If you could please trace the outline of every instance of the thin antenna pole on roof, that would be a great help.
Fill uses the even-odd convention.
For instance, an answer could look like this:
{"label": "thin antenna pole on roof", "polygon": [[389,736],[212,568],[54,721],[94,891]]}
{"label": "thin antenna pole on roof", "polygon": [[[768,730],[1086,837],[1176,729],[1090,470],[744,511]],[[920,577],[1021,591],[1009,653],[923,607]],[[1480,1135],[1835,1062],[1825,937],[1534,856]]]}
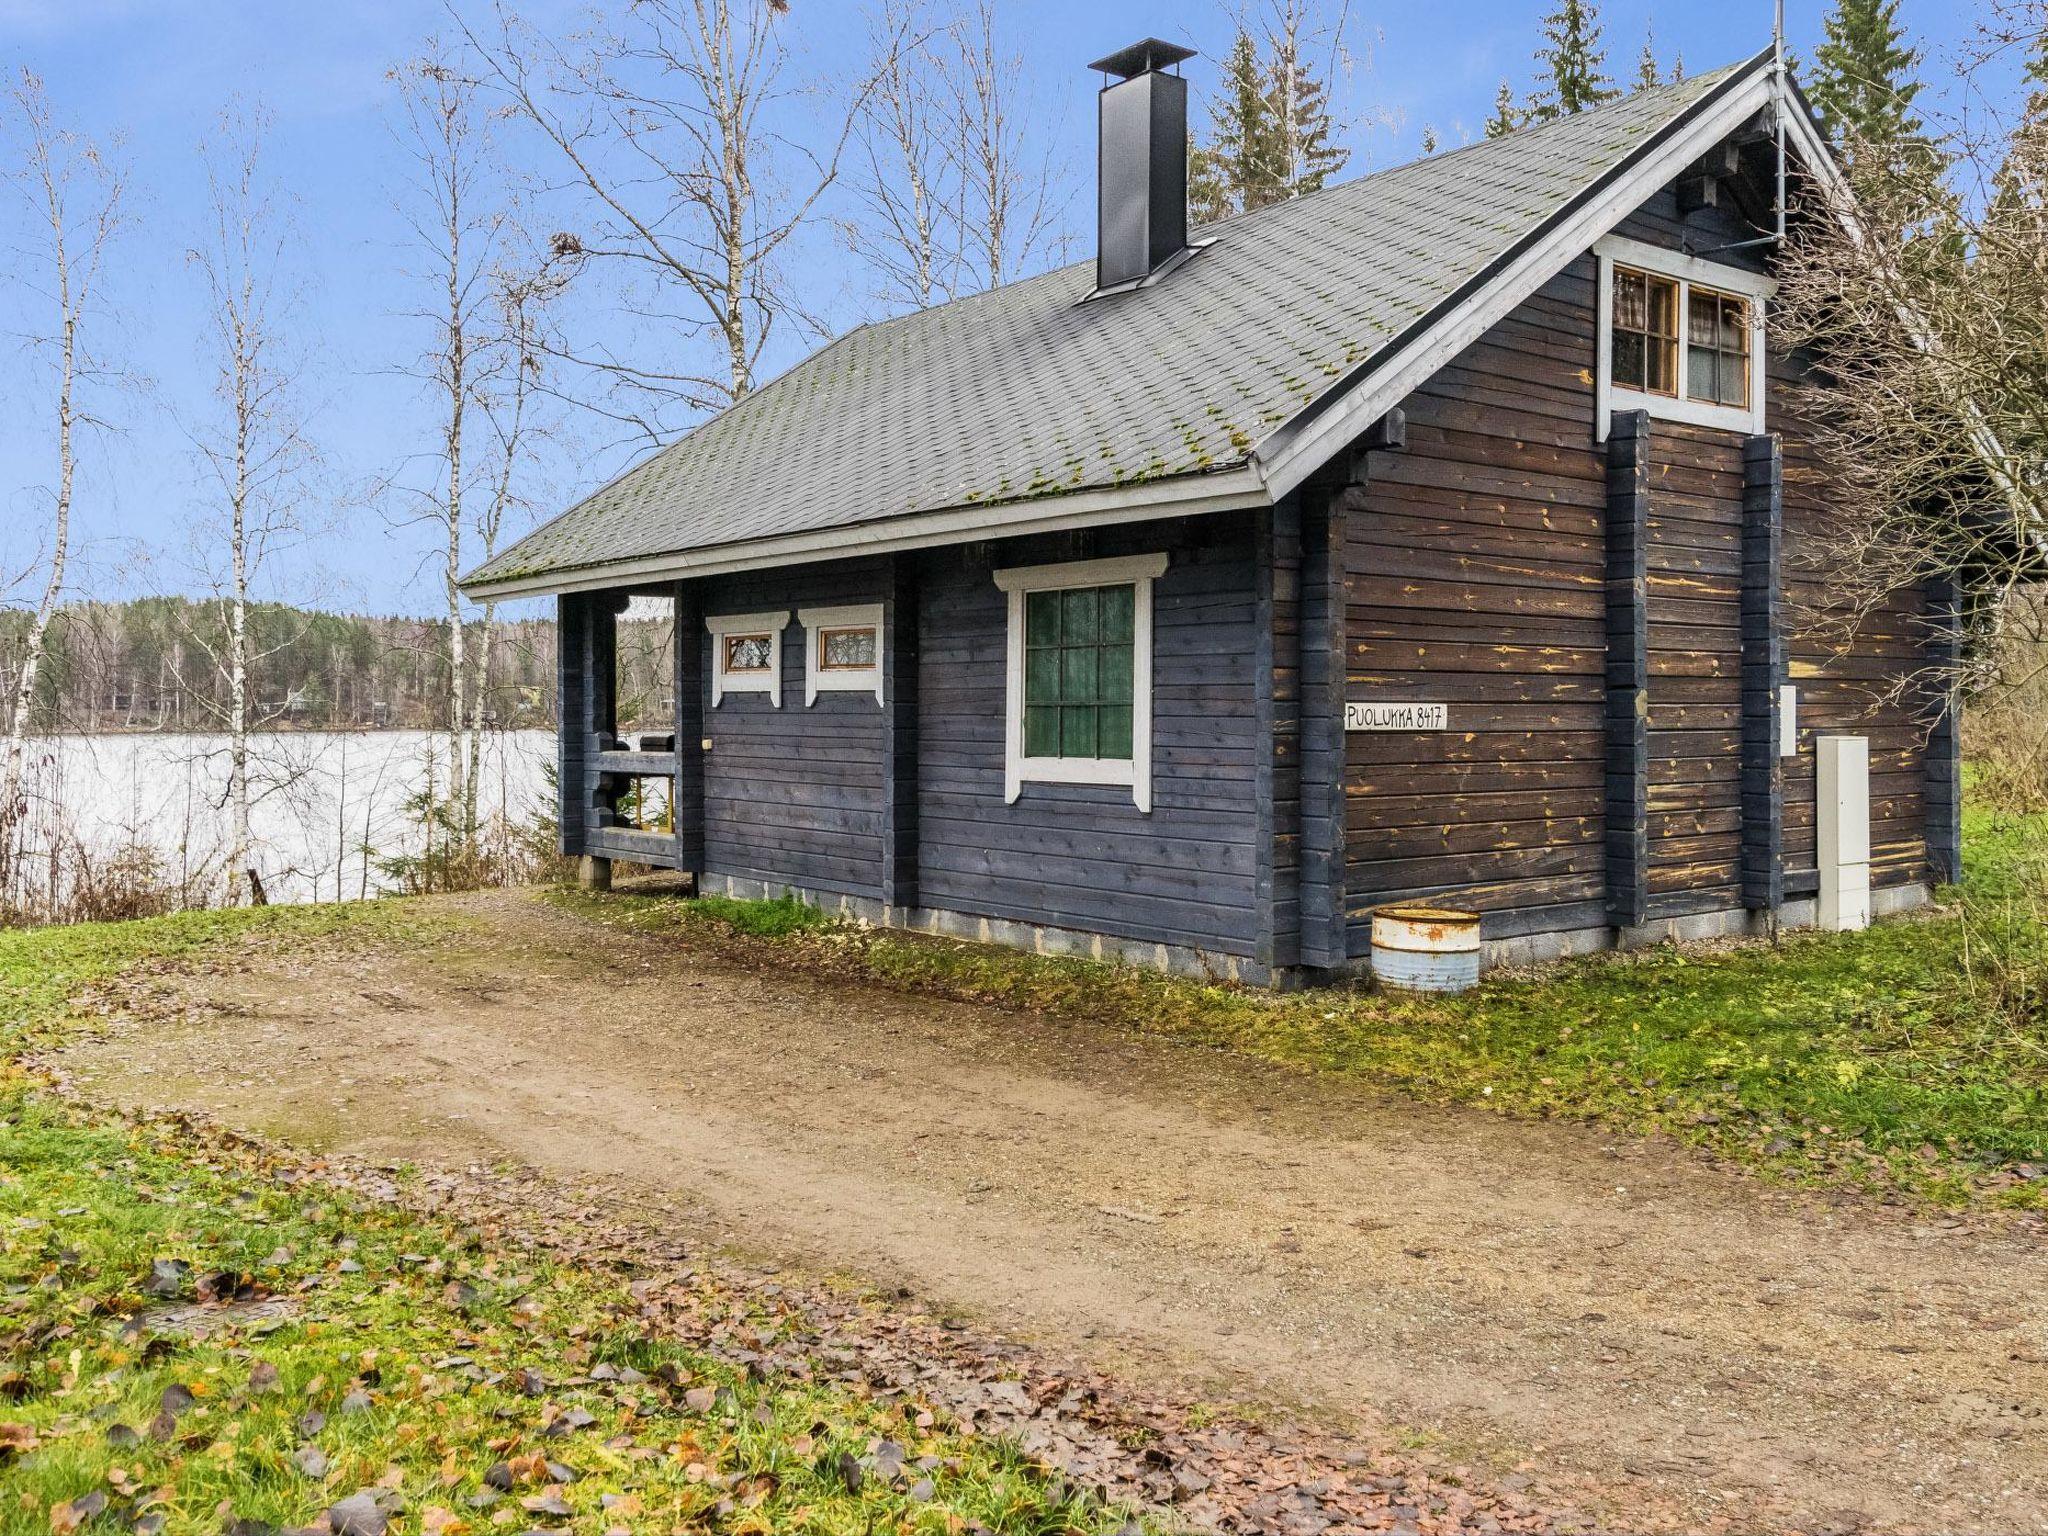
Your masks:
{"label": "thin antenna pole on roof", "polygon": [[1776,0],[1774,11],[1774,69],[1776,90],[1773,109],[1776,138],[1776,215],[1775,238],[1781,246],[1786,238],[1787,204],[1786,127],[1785,116],[1790,95],[1785,54],[1785,0]]}
{"label": "thin antenna pole on roof", "polygon": [[1787,129],[1786,116],[1791,96],[1785,46],[1785,0],[1775,0],[1773,30],[1771,75],[1773,86],[1771,107],[1775,144],[1775,204],[1772,233],[1756,238],[1713,247],[1697,254],[1708,255],[1763,246],[1782,247],[1787,237]]}

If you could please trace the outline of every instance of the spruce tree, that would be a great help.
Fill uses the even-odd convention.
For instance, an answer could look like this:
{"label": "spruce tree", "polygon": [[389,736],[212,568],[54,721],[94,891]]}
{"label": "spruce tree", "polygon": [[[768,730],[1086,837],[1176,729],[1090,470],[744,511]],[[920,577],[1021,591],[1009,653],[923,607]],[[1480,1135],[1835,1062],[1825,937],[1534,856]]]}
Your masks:
{"label": "spruce tree", "polygon": [[1220,88],[1211,106],[1208,142],[1190,149],[1190,212],[1197,222],[1209,222],[1233,212],[1253,210],[1321,189],[1348,161],[1349,151],[1336,142],[1337,125],[1330,109],[1327,83],[1314,74],[1286,32],[1273,36],[1271,56],[1262,58],[1257,40],[1248,29],[1240,29],[1223,64]]}
{"label": "spruce tree", "polygon": [[1207,225],[1228,216],[1233,210],[1227,183],[1221,164],[1212,151],[1198,144],[1191,129],[1188,138],[1188,198],[1190,223],[1194,226]]}
{"label": "spruce tree", "polygon": [[1503,138],[1515,132],[1523,123],[1525,115],[1515,106],[1512,89],[1505,78],[1500,84],[1495,100],[1494,111],[1485,126],[1485,136],[1489,139]]}
{"label": "spruce tree", "polygon": [[1639,60],[1634,89],[1639,91],[1657,86],[1664,82],[1655,54],[1653,29],[1646,26],[1645,40]]}
{"label": "spruce tree", "polygon": [[1838,143],[1896,147],[1918,139],[1924,127],[1911,108],[1922,84],[1914,77],[1922,55],[1908,44],[1898,13],[1900,0],[1839,0],[1825,23],[1825,37],[1817,49],[1807,92],[1828,134]]}
{"label": "spruce tree", "polygon": [[1535,55],[1542,81],[1530,103],[1528,115],[1535,120],[1547,121],[1589,110],[1621,94],[1604,71],[1605,59],[1597,7],[1591,0],[1561,0],[1557,8],[1542,22],[1544,44]]}
{"label": "spruce tree", "polygon": [[1247,30],[1239,29],[1223,65],[1219,92],[1211,107],[1211,135],[1201,154],[1207,163],[1203,170],[1214,179],[1210,193],[1226,212],[1243,211],[1277,200],[1274,191],[1280,180],[1277,150],[1278,127],[1265,69],[1259,59],[1256,42]]}

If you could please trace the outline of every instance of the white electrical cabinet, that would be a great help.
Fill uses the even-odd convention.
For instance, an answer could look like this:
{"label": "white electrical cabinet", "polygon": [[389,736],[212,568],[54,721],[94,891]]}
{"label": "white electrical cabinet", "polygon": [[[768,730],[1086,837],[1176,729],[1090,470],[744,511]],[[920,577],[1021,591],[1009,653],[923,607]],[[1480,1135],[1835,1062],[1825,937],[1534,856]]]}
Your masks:
{"label": "white electrical cabinet", "polygon": [[1867,927],[1871,916],[1869,751],[1867,737],[1823,736],[1816,739],[1817,762],[1818,926],[1824,930],[1855,930]]}

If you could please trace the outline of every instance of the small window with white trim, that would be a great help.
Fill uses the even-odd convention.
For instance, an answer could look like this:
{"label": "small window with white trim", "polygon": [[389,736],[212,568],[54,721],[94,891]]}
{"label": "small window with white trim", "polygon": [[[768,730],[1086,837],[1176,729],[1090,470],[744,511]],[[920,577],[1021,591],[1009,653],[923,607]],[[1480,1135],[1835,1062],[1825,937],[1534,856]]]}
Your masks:
{"label": "small window with white trim", "polygon": [[774,706],[780,707],[782,633],[790,618],[786,612],[707,616],[705,622],[712,639],[712,706],[717,707],[727,695],[739,694],[766,694]]}
{"label": "small window with white trim", "polygon": [[806,632],[806,706],[814,703],[820,692],[873,693],[878,704],[883,702],[883,606],[879,604],[799,610],[798,617]]}
{"label": "small window with white trim", "polygon": [[1024,784],[1033,782],[1129,785],[1139,811],[1151,810],[1151,714],[1152,584],[1169,563],[1163,554],[998,570],[994,581],[1007,594],[1009,611],[1006,704],[1006,799],[1017,801]]}
{"label": "small window with white trim", "polygon": [[1753,434],[1765,431],[1763,308],[1773,285],[1766,276],[1613,235],[1599,242],[1599,322],[1596,435],[1604,441],[1614,411],[1642,409],[1653,417]]}

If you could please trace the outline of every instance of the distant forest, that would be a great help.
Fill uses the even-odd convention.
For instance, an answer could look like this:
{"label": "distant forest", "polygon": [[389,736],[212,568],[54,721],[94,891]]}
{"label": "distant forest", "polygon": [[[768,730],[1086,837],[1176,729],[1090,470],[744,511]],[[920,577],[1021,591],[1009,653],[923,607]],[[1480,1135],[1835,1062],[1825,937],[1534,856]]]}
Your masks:
{"label": "distant forest", "polygon": [[[35,727],[39,732],[210,731],[224,727],[229,696],[227,677],[215,659],[224,654],[225,610],[213,602],[147,597],[123,603],[75,603],[60,611],[38,681]],[[260,729],[436,728],[445,725],[448,691],[446,621],[323,613],[277,604],[253,604],[249,611],[252,727]],[[488,723],[499,728],[553,726],[556,631],[551,620],[526,619],[493,624],[485,695]],[[12,697],[21,662],[27,614],[0,612],[0,697]],[[472,649],[480,643],[482,626],[472,624],[467,638]]]}

